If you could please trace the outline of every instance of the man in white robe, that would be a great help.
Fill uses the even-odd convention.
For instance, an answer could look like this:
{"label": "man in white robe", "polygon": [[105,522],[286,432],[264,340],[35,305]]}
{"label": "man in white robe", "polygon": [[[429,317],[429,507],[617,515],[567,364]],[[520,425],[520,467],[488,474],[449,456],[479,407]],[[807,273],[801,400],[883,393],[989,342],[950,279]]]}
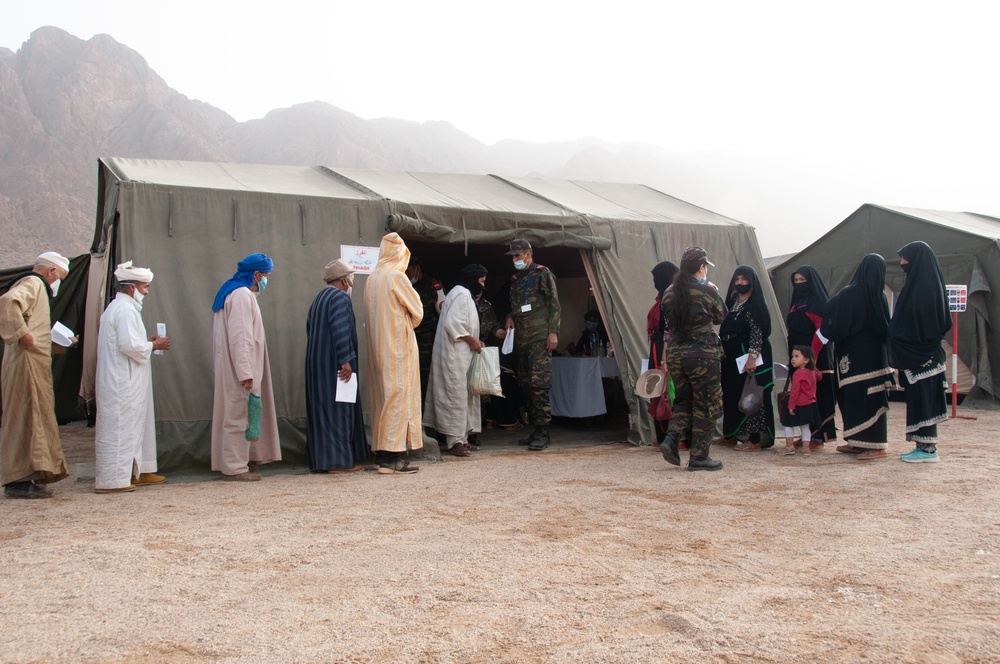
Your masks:
{"label": "man in white robe", "polygon": [[[262,478],[255,467],[282,459],[265,333],[257,299],[266,287],[274,262],[264,254],[251,254],[239,263],[237,273],[221,287],[213,303],[213,330],[215,385],[212,431],[212,469],[221,472],[225,481],[258,481]],[[260,399],[259,437],[253,440],[248,421],[250,394]]]}
{"label": "man in white robe", "polygon": [[147,268],[135,267],[128,261],[117,266],[114,275],[118,282],[118,292],[101,317],[98,340],[95,390],[97,406],[95,438],[95,493],[120,493],[133,491],[137,485],[161,484],[167,478],[157,474],[156,444],[152,381],[150,361],[154,350],[167,350],[171,346],[167,337],[147,336],[141,316],[142,302],[149,291],[153,273]]}
{"label": "man in white robe", "polygon": [[469,433],[481,431],[481,416],[480,397],[469,394],[467,374],[474,355],[485,346],[479,338],[479,317],[474,298],[482,291],[488,271],[482,265],[472,264],[463,269],[458,283],[447,295],[439,318],[433,351],[427,395],[424,410],[424,424],[434,428],[445,437],[448,452],[454,456],[465,457],[470,455]]}

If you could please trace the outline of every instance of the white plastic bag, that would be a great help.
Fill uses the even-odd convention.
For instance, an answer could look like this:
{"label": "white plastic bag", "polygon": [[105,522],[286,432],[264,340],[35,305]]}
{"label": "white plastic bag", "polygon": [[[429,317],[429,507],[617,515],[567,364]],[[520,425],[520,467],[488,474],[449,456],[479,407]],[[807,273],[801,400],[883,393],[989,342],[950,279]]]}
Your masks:
{"label": "white plastic bag", "polygon": [[469,395],[482,395],[503,396],[500,381],[500,372],[499,353],[496,347],[487,346],[474,354],[468,372]]}

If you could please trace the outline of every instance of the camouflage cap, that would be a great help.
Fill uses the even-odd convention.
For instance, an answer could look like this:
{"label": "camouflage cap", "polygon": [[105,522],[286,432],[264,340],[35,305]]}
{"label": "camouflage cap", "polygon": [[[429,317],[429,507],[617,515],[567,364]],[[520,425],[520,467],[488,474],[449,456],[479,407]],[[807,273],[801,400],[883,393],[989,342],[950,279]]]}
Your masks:
{"label": "camouflage cap", "polygon": [[704,249],[698,246],[689,246],[684,252],[681,258],[682,261],[696,261],[703,262],[710,266],[715,267],[713,263],[708,260],[707,253]]}
{"label": "camouflage cap", "polygon": [[515,239],[510,244],[510,251],[506,252],[506,255],[514,255],[518,253],[527,251],[528,252],[532,251],[530,243],[525,239]]}

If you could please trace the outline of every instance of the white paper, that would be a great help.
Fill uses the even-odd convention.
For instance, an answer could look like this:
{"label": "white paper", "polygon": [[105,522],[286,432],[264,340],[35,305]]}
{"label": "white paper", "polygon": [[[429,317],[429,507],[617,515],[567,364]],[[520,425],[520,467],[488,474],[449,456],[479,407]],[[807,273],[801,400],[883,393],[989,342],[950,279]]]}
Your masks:
{"label": "white paper", "polygon": [[[166,337],[166,327],[165,323],[157,323],[157,331],[156,333],[158,337]],[[156,355],[163,355],[165,351],[161,350],[155,350],[154,353]]]}
{"label": "white paper", "polygon": [[357,373],[353,373],[347,382],[341,380],[338,376],[337,381],[336,402],[356,403],[358,386],[357,377]]}
{"label": "white paper", "polygon": [[649,367],[649,360],[650,359],[646,358],[642,360],[641,364],[641,368],[640,375],[648,371]]}
{"label": "white paper", "polygon": [[505,355],[509,354],[513,351],[514,339],[514,329],[512,328],[507,330],[507,333],[505,338],[501,349],[501,353]]}
{"label": "white paper", "polygon": [[58,321],[53,326],[51,332],[52,343],[53,342],[60,346],[67,347],[71,347],[73,343],[72,338],[74,335],[73,331]]}
{"label": "white paper", "polygon": [[736,362],[738,373],[743,373],[745,366],[749,359],[749,353],[748,353],[736,358]]}

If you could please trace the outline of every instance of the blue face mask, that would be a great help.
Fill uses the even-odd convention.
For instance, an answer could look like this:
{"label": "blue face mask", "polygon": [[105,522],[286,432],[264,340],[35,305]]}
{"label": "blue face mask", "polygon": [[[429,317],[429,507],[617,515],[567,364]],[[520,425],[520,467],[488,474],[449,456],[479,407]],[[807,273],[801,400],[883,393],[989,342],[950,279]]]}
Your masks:
{"label": "blue face mask", "polygon": [[598,323],[591,321],[586,321],[585,326],[587,331],[594,332],[598,330]]}
{"label": "blue face mask", "polygon": [[268,282],[268,277],[264,276],[257,283],[258,292],[261,293],[265,290]]}
{"label": "blue face mask", "polygon": [[526,268],[526,264],[524,260],[516,260],[518,261],[514,261],[514,267],[518,270],[523,270]]}
{"label": "blue face mask", "polygon": [[706,276],[699,278],[698,281],[699,284],[706,284],[708,280],[707,281],[707,276]]}

